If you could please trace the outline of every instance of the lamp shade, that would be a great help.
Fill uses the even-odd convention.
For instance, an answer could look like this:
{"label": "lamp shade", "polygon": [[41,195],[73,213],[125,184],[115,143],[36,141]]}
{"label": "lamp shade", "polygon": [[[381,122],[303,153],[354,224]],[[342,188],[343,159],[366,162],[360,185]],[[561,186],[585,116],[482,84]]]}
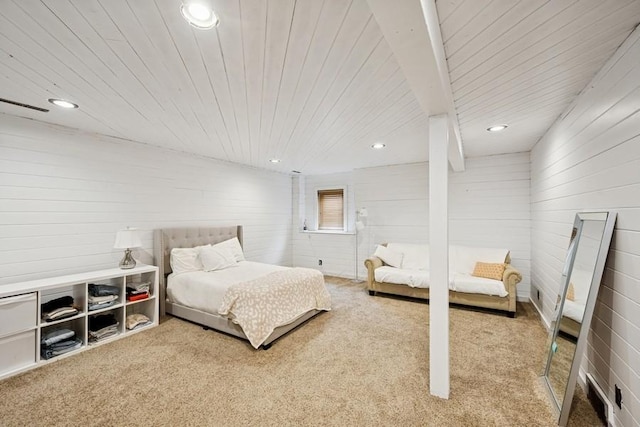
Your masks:
{"label": "lamp shade", "polygon": [[119,249],[124,249],[141,247],[142,245],[140,238],[138,234],[138,230],[133,228],[128,228],[125,230],[120,230],[117,232],[116,239],[114,244],[114,248]]}
{"label": "lamp shade", "polygon": [[368,212],[366,208],[364,207],[359,209],[358,214],[361,217],[368,217]]}

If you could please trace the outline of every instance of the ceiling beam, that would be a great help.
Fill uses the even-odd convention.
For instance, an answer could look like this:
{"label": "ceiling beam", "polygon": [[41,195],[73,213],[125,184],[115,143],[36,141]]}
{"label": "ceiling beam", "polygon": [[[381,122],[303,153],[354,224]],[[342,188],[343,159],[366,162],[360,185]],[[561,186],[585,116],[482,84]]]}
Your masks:
{"label": "ceiling beam", "polygon": [[422,109],[429,116],[448,114],[450,140],[448,149],[449,163],[454,171],[464,171],[464,153],[453,98],[444,48],[441,35],[435,0],[367,0],[375,18],[386,40],[389,45]]}

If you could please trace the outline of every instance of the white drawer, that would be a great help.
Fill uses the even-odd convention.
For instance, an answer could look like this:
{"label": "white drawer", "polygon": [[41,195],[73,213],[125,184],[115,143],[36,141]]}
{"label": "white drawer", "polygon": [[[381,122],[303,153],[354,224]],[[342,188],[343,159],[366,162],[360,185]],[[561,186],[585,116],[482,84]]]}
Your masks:
{"label": "white drawer", "polygon": [[7,373],[32,365],[36,362],[36,329],[0,338],[0,376]]}
{"label": "white drawer", "polygon": [[2,298],[0,298],[0,337],[20,331],[23,331],[36,326],[37,318],[37,307],[36,292],[26,294]]}

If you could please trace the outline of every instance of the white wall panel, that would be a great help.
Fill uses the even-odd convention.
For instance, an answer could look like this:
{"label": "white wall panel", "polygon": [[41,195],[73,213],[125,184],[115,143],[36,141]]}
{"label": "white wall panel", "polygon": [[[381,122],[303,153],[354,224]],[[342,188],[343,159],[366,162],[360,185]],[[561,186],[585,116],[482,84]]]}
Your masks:
{"label": "white wall panel", "polygon": [[622,389],[623,408],[614,407],[617,426],[640,425],[640,394],[638,390],[640,342],[640,197],[640,86],[640,32],[636,29],[586,88],[531,151],[532,285],[543,293],[541,310],[547,323],[552,315],[575,212],[593,209],[609,209],[618,211],[618,218],[596,307],[588,345],[586,365],[613,403],[615,384]]}
{"label": "white wall panel", "polygon": [[[518,297],[524,299],[529,293],[529,242],[530,236],[529,213],[529,153],[472,158],[467,159],[465,172],[450,174],[449,212],[450,222],[450,243],[473,246],[510,248],[513,264],[523,273],[523,280],[518,286]],[[387,242],[428,242],[428,162],[377,168],[359,169],[355,173],[356,202],[358,206],[366,206],[369,212],[368,227],[364,232],[366,237],[359,248],[363,256],[359,261],[361,265],[367,253],[372,253],[376,244]]]}
{"label": "white wall panel", "polygon": [[523,279],[517,286],[518,300],[526,300],[530,293],[530,165],[529,152],[512,154],[480,157],[466,159],[466,172],[450,174],[450,239],[452,244],[457,244],[481,247],[497,247],[509,249],[513,266],[521,272]]}
{"label": "white wall panel", "polygon": [[[341,173],[337,174],[300,176],[294,177],[293,190],[293,202],[294,210],[292,217],[296,219],[292,225],[293,266],[314,268],[326,274],[341,277],[355,277],[355,236],[353,228],[355,223],[355,211],[352,173]],[[330,233],[313,232],[317,226],[317,189],[344,188],[346,191],[347,233]],[[305,232],[303,226],[305,219],[309,231]],[[322,267],[318,264],[322,259]]]}
{"label": "white wall panel", "polygon": [[[467,171],[460,173],[451,173],[450,188],[450,237],[452,243],[475,246],[510,248],[513,264],[523,273],[523,280],[518,286],[518,296],[524,300],[529,294],[530,234],[529,211],[529,153],[514,154],[467,159]],[[353,188],[354,202],[350,202],[349,214],[353,215],[356,208],[366,207],[370,215],[362,220],[367,227],[358,235],[358,277],[365,278],[364,260],[374,251],[377,244],[385,242],[428,242],[428,163],[407,164],[354,170],[352,178],[349,174],[298,177],[306,182],[304,186],[306,197],[305,210],[313,209],[314,188],[323,185],[347,185]],[[317,259],[323,259],[324,273],[348,277],[355,276],[355,236],[325,235],[306,233],[295,234],[302,224],[294,224],[294,265],[317,267]],[[294,184],[294,202],[298,196],[298,185]],[[352,225],[355,219],[352,215],[349,221]],[[294,219],[302,216],[294,212]]]}
{"label": "white wall panel", "polygon": [[7,115],[0,115],[0,285],[26,280],[116,266],[123,252],[113,248],[116,231],[128,226],[140,228],[144,247],[135,251],[134,256],[147,264],[152,262],[152,230],[162,227],[205,226],[240,224],[244,225],[245,249],[248,260],[291,265],[291,178],[287,175],[174,152]]}

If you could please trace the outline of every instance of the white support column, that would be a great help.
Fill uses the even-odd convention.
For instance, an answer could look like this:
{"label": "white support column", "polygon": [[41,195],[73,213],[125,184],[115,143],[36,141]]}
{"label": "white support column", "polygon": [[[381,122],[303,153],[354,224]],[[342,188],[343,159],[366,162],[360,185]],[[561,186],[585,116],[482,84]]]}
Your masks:
{"label": "white support column", "polygon": [[430,393],[438,397],[448,399],[450,390],[449,355],[449,332],[448,257],[448,122],[446,114],[429,117],[429,219],[430,263],[430,327],[429,331],[430,345]]}

